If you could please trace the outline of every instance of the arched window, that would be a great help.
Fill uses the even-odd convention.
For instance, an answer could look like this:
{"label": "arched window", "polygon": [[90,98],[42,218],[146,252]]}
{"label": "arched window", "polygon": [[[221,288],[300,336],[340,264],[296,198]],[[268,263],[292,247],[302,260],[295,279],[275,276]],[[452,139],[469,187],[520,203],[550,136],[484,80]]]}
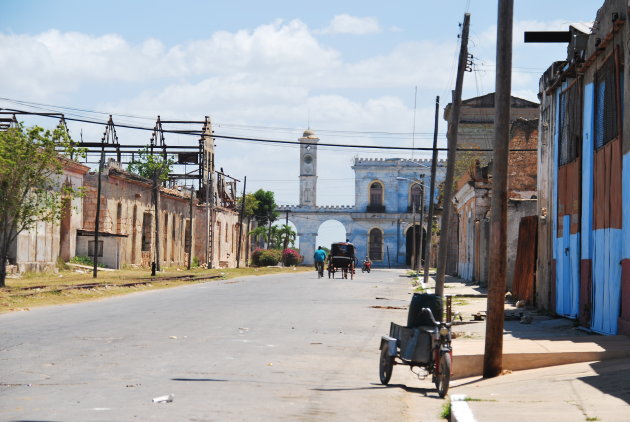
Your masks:
{"label": "arched window", "polygon": [[383,258],[383,235],[381,230],[377,228],[372,228],[369,233],[369,245],[368,249],[369,253],[369,259],[376,261],[381,261]]}
{"label": "arched window", "polygon": [[369,189],[369,200],[367,208],[367,212],[380,213],[385,212],[385,206],[383,202],[383,183],[375,181],[370,184]]}
{"label": "arched window", "polygon": [[413,210],[414,206],[416,211],[420,211],[422,188],[420,184],[416,183],[412,185],[410,193],[410,201],[409,208]]}
{"label": "arched window", "polygon": [[122,206],[121,202],[118,202],[117,206],[116,221],[116,233],[121,235],[122,231]]}

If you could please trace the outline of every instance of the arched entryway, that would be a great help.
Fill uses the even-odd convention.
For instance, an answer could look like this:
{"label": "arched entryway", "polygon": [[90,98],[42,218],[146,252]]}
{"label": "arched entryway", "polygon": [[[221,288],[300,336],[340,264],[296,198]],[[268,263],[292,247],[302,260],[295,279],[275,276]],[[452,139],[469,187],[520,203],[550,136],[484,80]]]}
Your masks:
{"label": "arched entryway", "polygon": [[324,247],[329,249],[332,243],[339,242],[346,242],[346,229],[342,223],[337,220],[331,220],[333,219],[324,221],[319,227],[316,239],[316,245]]}
{"label": "arched entryway", "polygon": [[426,237],[426,230],[418,224],[408,228],[406,234],[406,265],[411,267],[412,263],[412,259],[414,248],[414,234],[415,236],[415,244],[416,252],[421,264],[424,262],[424,245]]}

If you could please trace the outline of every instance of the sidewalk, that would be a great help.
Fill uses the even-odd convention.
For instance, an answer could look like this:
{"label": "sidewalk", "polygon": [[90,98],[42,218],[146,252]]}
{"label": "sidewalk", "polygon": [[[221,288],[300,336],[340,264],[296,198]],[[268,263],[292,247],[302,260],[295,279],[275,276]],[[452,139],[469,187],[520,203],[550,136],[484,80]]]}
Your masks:
{"label": "sidewalk", "polygon": [[[630,421],[630,337],[594,335],[577,329],[570,320],[543,315],[532,309],[522,308],[506,303],[506,319],[504,324],[503,365],[506,375],[491,379],[481,379],[485,341],[485,321],[472,321],[474,315],[486,310],[486,297],[459,298],[455,295],[485,294],[483,288],[448,276],[445,285],[445,295],[453,295],[453,312],[459,312],[463,321],[457,318],[452,330],[456,337],[453,341],[453,374],[449,393],[452,403],[452,420],[463,421],[569,421]],[[462,395],[468,398],[461,401]]]}

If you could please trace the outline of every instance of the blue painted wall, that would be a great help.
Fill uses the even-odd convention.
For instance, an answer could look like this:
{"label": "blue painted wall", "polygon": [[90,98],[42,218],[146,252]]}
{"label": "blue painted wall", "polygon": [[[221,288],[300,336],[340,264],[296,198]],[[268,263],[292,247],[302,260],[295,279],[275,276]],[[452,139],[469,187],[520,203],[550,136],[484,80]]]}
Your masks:
{"label": "blue painted wall", "polygon": [[[553,184],[554,208],[556,212],[553,226],[553,254],[556,264],[556,312],[561,315],[573,318],[577,317],[579,309],[580,265],[580,233],[570,234],[570,215],[558,216],[558,175],[559,169],[558,165],[559,155],[559,124],[554,124],[554,180]],[[562,87],[556,90],[555,105],[555,121],[560,122],[560,94],[562,89],[566,88],[566,81]],[[562,236],[558,237],[558,227],[557,223],[560,218],[563,222],[563,231]]]}

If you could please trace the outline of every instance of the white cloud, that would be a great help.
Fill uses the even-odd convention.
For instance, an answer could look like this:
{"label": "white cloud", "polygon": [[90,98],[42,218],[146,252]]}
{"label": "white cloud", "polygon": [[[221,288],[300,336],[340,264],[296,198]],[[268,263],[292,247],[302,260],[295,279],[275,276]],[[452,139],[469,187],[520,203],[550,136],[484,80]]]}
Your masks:
{"label": "white cloud", "polygon": [[[310,115],[311,128],[356,131],[372,131],[411,132],[413,118],[412,101],[413,86],[418,85],[420,94],[437,87],[449,89],[448,77],[453,55],[453,45],[422,42],[401,44],[388,51],[356,61],[344,60],[342,53],[319,40],[308,26],[299,20],[277,21],[248,30],[215,32],[207,38],[169,46],[154,38],[133,44],[117,34],[94,36],[53,30],[33,36],[0,34],[0,91],[5,97],[67,105],[116,113],[177,119],[199,119],[206,115],[211,116],[218,134],[241,135],[263,138],[296,140],[302,131],[288,132],[260,129],[237,129],[228,125],[306,127]],[[279,202],[289,203],[297,201],[297,150],[293,147],[278,147],[234,141],[217,140],[217,158],[228,172],[236,176],[248,174],[248,187],[271,189],[277,192]],[[351,158],[359,151],[322,148],[319,174],[322,179],[331,178],[344,178],[334,195],[329,192],[319,197],[320,204],[351,204],[353,200]],[[322,142],[364,144],[387,143],[411,145],[411,139],[375,139],[359,134],[343,136],[322,132]],[[433,127],[433,108],[418,107],[417,132]],[[148,134],[120,130],[120,142],[142,144],[148,140]],[[99,136],[101,128],[88,127],[84,132],[86,139]],[[383,156],[387,152],[361,151],[360,155]],[[377,21],[367,21],[372,31],[378,29]],[[264,180],[287,179],[285,183],[273,184]],[[402,90],[410,94],[404,100],[397,96]],[[70,123],[73,135],[79,134],[79,128]],[[179,137],[169,134],[166,142],[174,142]],[[65,101],[70,96],[80,99],[81,103]],[[125,118],[113,116],[115,122],[122,123]],[[416,147],[422,141],[416,137]],[[153,123],[142,122],[143,127]]]}
{"label": "white cloud", "polygon": [[326,34],[348,34],[361,35],[381,32],[381,29],[377,19],[372,17],[357,17],[346,14],[335,15],[327,27],[316,32]]}

